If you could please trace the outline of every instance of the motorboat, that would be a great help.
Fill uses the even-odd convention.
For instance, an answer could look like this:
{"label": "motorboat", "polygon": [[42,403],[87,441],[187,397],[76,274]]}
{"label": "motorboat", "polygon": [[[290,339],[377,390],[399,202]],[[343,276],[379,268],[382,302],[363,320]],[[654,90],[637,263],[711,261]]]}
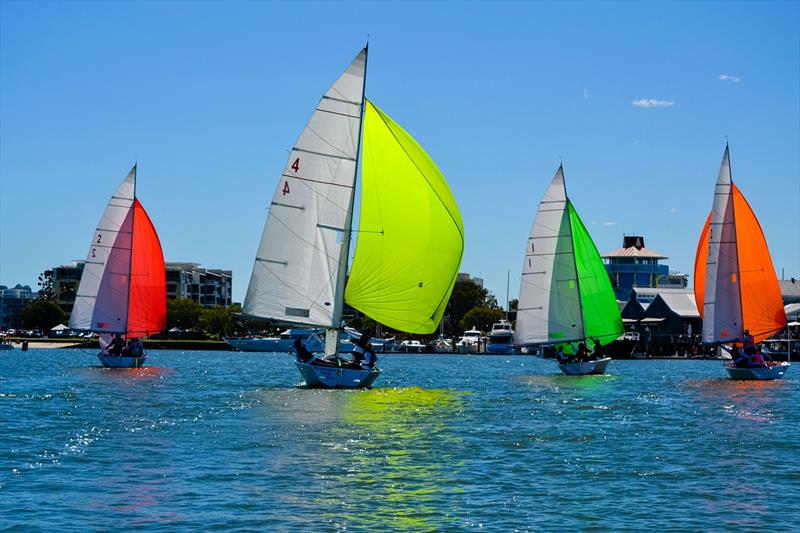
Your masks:
{"label": "motorboat", "polygon": [[482,340],[482,332],[473,326],[473,328],[464,332],[462,336],[456,344],[456,352],[464,354],[472,354],[479,353]]}
{"label": "motorboat", "polygon": [[488,341],[486,347],[486,352],[492,354],[509,354],[514,353],[514,331],[511,323],[506,320],[501,320],[500,322],[493,324],[492,329],[488,337]]}

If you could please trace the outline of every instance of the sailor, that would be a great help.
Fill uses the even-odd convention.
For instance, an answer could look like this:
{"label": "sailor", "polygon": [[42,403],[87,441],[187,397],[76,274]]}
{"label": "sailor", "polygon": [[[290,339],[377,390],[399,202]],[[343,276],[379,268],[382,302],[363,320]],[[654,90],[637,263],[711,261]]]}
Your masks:
{"label": "sailor", "polygon": [[119,333],[116,333],[110,347],[108,351],[111,355],[115,355],[120,356],[124,350],[125,344]]}
{"label": "sailor", "polygon": [[589,360],[589,352],[584,342],[580,342],[578,346],[578,350],[576,358],[578,362],[585,362]]}
{"label": "sailor", "polygon": [[305,363],[310,363],[316,358],[306,347],[300,338],[296,337],[294,341],[294,346],[297,356],[298,361]]}
{"label": "sailor", "polygon": [[571,363],[571,357],[564,353],[564,346],[565,345],[561,344],[556,346],[556,358],[559,364],[567,364]]}
{"label": "sailor", "polygon": [[143,355],[144,351],[143,343],[140,338],[133,338],[129,344],[128,349],[128,354],[134,357],[139,357]]}
{"label": "sailor", "polygon": [[597,338],[593,338],[592,341],[594,344],[593,356],[595,360],[599,360],[603,358],[603,350],[600,342]]}
{"label": "sailor", "polygon": [[362,369],[367,370],[375,367],[377,361],[377,357],[372,346],[370,342],[369,344],[370,337],[364,335],[361,342],[361,346],[363,349],[363,360],[361,361],[361,365]]}
{"label": "sailor", "polygon": [[748,328],[744,332],[744,339],[743,343],[745,348],[746,348],[753,345],[754,343],[754,339],[752,335],[750,333]]}

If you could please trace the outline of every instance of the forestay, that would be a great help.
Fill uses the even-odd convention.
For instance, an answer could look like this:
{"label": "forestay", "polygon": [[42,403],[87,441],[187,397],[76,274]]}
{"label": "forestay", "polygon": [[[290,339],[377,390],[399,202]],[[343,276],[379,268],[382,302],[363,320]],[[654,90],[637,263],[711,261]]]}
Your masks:
{"label": "forestay", "polygon": [[339,327],[341,298],[335,299],[336,282],[343,279],[347,260],[360,125],[362,116],[363,91],[367,52],[365,48],[355,59],[322,98],[292,150],[271,203],[267,220],[257,254],[243,308],[245,314],[288,322],[327,327]]}
{"label": "forestay", "polygon": [[436,330],[454,285],[463,252],[464,240],[463,223],[454,198],[441,172],[420,145],[401,127],[369,100],[365,105],[361,204],[360,221],[355,255],[345,295],[346,302],[373,319],[394,329],[414,333],[430,333]]}

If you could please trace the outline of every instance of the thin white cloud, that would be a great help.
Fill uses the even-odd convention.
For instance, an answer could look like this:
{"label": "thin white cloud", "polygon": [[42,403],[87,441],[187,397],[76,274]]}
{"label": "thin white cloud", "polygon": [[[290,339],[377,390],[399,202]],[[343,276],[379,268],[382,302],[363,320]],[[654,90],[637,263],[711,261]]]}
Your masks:
{"label": "thin white cloud", "polygon": [[673,214],[677,212],[677,208],[675,207],[672,207],[668,208],[664,208],[665,211],[671,214]]}
{"label": "thin white cloud", "polygon": [[734,83],[739,83],[741,80],[741,78],[734,76],[726,74],[720,74],[718,78],[719,80],[724,81],[730,81]]}
{"label": "thin white cloud", "polygon": [[613,226],[617,224],[616,222],[610,221],[605,221],[601,224],[604,226]]}
{"label": "thin white cloud", "polygon": [[590,95],[587,89],[585,87],[583,91],[584,97],[584,99],[587,100],[589,99]]}
{"label": "thin white cloud", "polygon": [[675,101],[662,100],[650,99],[646,99],[642,98],[637,100],[632,101],[632,105],[636,107],[646,108],[659,107],[671,107],[675,105]]}

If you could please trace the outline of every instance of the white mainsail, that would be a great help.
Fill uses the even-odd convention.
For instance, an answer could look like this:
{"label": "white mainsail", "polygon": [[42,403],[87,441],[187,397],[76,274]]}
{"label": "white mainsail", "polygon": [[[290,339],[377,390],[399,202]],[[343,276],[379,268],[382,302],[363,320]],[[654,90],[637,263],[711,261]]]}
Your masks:
{"label": "white mainsail", "polygon": [[360,130],[362,120],[364,83],[367,53],[364,48],[323,97],[292,150],[272,201],[243,306],[244,314],[287,322],[324,327],[339,327],[341,311],[342,291],[348,255]]}
{"label": "white mainsail", "polygon": [[[132,246],[133,226],[132,207],[135,195],[136,166],[134,166],[112,196],[93,235],[69,323],[71,329],[75,329],[117,333],[125,333],[127,326],[131,250]],[[103,292],[102,297],[98,297],[102,287]]]}
{"label": "white mainsail", "polygon": [[560,165],[540,203],[527,244],[521,281],[515,336],[515,344],[520,345],[577,340],[585,338],[570,223],[567,208],[567,198],[562,167]]}
{"label": "white mainsail", "polygon": [[743,326],[736,230],[733,203],[729,150],[726,146],[716,185],[709,228],[708,251],[706,274],[703,323],[703,342],[720,342],[743,338]]}

